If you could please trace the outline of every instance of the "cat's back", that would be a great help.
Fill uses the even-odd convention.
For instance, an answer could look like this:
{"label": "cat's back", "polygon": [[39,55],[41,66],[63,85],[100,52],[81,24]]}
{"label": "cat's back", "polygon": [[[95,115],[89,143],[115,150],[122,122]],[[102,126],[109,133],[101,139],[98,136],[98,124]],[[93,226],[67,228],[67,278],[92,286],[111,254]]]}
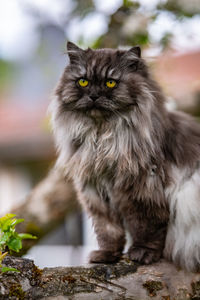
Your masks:
{"label": "cat's back", "polygon": [[167,127],[165,135],[165,145],[164,150],[165,154],[165,158],[175,164],[179,167],[184,167],[184,166],[196,164],[197,161],[200,161],[200,123],[190,116],[182,112],[169,112],[169,124]]}

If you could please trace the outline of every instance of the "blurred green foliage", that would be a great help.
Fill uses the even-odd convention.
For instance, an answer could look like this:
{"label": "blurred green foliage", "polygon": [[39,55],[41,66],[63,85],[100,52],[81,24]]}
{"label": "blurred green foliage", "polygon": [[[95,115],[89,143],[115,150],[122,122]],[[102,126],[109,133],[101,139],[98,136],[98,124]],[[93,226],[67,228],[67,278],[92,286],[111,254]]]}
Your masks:
{"label": "blurred green foliage", "polygon": [[13,77],[14,69],[14,65],[10,62],[0,59],[0,93],[3,93],[4,91],[4,90],[10,82],[11,78]]}
{"label": "blurred green foliage", "polygon": [[[176,0],[158,1],[158,3],[154,10],[145,10],[144,6],[137,1],[127,0],[123,0],[123,5],[119,7],[117,11],[110,15],[110,20],[108,25],[108,29],[106,33],[99,37],[93,42],[91,46],[95,48],[102,47],[116,47],[119,45],[134,45],[138,44],[143,47],[155,46],[154,45],[155,42],[151,40],[149,25],[154,23],[160,15],[164,12],[170,14],[173,19],[176,23],[180,25],[183,21],[193,17],[200,14],[200,3],[197,4],[198,1],[192,0],[188,1],[184,0]],[[75,10],[77,15],[87,16],[87,12],[95,11],[95,7],[91,0],[85,1],[78,0],[76,10]],[[173,31],[163,32],[163,34],[158,41],[156,46],[160,46],[161,50],[163,51],[171,45],[171,41],[173,37]],[[128,18],[137,21],[138,15],[140,15],[140,22],[143,17],[144,21],[142,27],[136,26],[129,33],[122,29],[125,27]],[[84,44],[82,37],[80,40],[80,44]]]}
{"label": "blurred green foliage", "polygon": [[[199,14],[200,10],[200,1],[199,4],[199,8],[195,5],[194,1],[195,0],[191,1],[190,5],[184,5],[185,2],[186,4],[186,1],[184,0],[183,4],[181,0],[169,0],[165,2],[162,2],[161,0],[161,4],[158,4],[157,8],[161,11],[167,11],[173,13],[178,18],[188,17],[190,18],[197,14]],[[197,0],[196,3],[198,2]],[[189,0],[188,2],[190,2]]]}

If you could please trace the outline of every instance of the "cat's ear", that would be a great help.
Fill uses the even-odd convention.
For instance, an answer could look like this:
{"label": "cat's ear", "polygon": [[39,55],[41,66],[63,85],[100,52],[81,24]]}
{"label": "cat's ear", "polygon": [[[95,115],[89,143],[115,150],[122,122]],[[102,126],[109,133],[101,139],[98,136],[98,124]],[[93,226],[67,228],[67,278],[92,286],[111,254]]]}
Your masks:
{"label": "cat's ear", "polygon": [[73,43],[69,41],[68,40],[66,47],[67,47],[67,51],[83,51],[83,50]]}
{"label": "cat's ear", "polygon": [[132,48],[128,50],[128,54],[131,54],[129,55],[134,54],[136,57],[141,58],[141,48],[139,46],[136,46],[132,47]]}
{"label": "cat's ear", "polygon": [[84,50],[83,50],[77,46],[73,43],[68,41],[67,44],[67,52],[71,63],[77,62],[77,60],[83,56]]}
{"label": "cat's ear", "polygon": [[123,61],[122,63],[127,67],[131,68],[132,71],[137,71],[138,67],[138,66],[140,63],[141,54],[141,50],[139,46],[135,46],[126,51],[125,52],[123,55]]}

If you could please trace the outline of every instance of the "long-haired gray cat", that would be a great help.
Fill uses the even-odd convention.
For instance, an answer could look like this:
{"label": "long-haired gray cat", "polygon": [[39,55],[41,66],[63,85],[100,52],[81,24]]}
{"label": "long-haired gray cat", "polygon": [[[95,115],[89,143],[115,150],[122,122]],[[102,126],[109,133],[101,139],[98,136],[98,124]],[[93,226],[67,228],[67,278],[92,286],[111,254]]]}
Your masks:
{"label": "long-haired gray cat", "polygon": [[141,56],[139,47],[134,47],[129,50],[102,49],[96,50],[89,49],[83,50],[69,42],[67,46],[70,61],[63,74],[56,90],[56,96],[52,103],[52,119],[56,142],[59,154],[57,164],[73,180],[80,202],[92,218],[100,249],[91,253],[89,262],[108,263],[117,261],[122,254],[125,243],[125,230],[128,230],[132,238],[132,245],[129,249],[127,254],[130,259],[146,264],[158,261],[162,255],[184,268],[191,271],[200,270],[200,125],[190,117],[182,113],[168,111],[165,106],[165,100],[161,91],[150,75],[146,65]]}

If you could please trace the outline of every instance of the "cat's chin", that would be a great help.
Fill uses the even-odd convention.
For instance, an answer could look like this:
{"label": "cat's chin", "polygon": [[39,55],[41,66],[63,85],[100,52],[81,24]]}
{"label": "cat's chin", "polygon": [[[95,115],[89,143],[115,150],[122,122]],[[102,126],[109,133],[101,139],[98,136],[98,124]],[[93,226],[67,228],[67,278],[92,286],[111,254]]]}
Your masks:
{"label": "cat's chin", "polygon": [[98,120],[103,119],[104,119],[108,117],[110,114],[110,112],[105,110],[101,110],[96,108],[91,108],[93,109],[89,109],[87,112],[87,116],[92,117],[90,118],[100,119]]}
{"label": "cat's chin", "polygon": [[95,108],[93,110],[92,108],[89,112],[89,115],[92,117],[98,118],[102,118],[103,116],[103,115],[102,111],[99,110]]}

